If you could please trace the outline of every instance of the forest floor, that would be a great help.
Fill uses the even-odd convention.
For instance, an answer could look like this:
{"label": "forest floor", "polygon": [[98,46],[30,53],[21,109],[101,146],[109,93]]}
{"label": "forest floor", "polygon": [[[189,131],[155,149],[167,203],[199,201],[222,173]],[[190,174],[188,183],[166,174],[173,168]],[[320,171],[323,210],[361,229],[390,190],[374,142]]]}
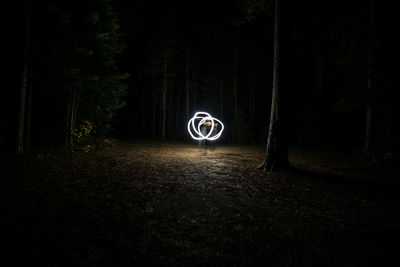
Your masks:
{"label": "forest floor", "polygon": [[204,266],[291,266],[308,265],[379,266],[400,266],[400,187],[396,181],[399,174],[394,161],[368,162],[351,153],[294,147],[290,149],[290,162],[299,169],[294,172],[264,173],[256,169],[264,157],[264,147],[223,145],[203,150],[192,144],[142,141],[138,142],[123,142],[107,151],[65,153],[57,152],[20,157],[2,157],[0,168],[0,219],[2,250],[0,266],[26,265],[33,266]]}

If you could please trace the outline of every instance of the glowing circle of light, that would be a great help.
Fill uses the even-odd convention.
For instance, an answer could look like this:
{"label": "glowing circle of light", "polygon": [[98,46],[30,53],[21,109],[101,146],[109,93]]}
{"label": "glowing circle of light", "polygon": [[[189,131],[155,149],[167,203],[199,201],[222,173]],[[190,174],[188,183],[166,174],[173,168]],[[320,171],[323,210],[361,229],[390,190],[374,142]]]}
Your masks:
{"label": "glowing circle of light", "polygon": [[[194,116],[188,121],[187,128],[189,133],[194,140],[206,140],[213,141],[218,139],[221,135],[224,129],[224,127],[223,123],[219,120],[211,116],[208,112],[196,112]],[[201,131],[201,126],[205,124],[208,121],[211,125],[211,129],[207,131],[209,132],[205,134],[204,135]],[[221,127],[217,133],[214,133],[215,123],[220,123]]]}

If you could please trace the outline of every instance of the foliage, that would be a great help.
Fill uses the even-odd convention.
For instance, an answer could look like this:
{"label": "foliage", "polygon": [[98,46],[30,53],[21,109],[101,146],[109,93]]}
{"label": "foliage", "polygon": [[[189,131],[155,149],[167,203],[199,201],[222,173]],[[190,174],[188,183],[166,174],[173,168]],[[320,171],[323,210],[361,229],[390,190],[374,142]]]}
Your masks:
{"label": "foliage", "polygon": [[238,1],[238,6],[241,13],[239,16],[233,23],[236,26],[240,26],[244,24],[255,20],[257,16],[261,13],[266,12],[270,16],[272,16],[273,5],[273,1],[269,0],[242,0]]}
{"label": "foliage", "polygon": [[77,149],[82,150],[85,152],[88,152],[94,149],[96,145],[95,142],[95,138],[94,138],[96,133],[95,126],[93,122],[86,120],[84,120],[79,126],[78,128],[74,129],[74,133],[73,133],[75,148],[79,148]]}
{"label": "foliage", "polygon": [[40,82],[46,92],[64,100],[67,106],[71,94],[75,92],[79,95],[79,102],[77,106],[77,116],[76,121],[92,121],[96,126],[96,134],[100,137],[106,135],[110,128],[111,123],[116,111],[125,105],[123,98],[126,94],[127,88],[125,81],[129,74],[121,73],[117,67],[117,56],[122,52],[124,45],[121,41],[121,36],[119,32],[119,24],[115,13],[108,0],[85,0],[80,2],[70,1],[53,1],[49,4],[40,6],[39,8],[42,18],[38,18],[37,25],[44,31],[36,33],[36,41],[41,57],[38,59]]}

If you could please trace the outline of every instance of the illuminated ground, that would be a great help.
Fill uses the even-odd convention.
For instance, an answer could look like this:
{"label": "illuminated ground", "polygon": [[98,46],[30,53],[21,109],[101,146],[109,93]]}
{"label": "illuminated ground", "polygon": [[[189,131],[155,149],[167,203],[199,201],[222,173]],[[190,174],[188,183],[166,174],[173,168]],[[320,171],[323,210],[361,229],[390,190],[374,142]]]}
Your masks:
{"label": "illuminated ground", "polygon": [[291,148],[290,161],[304,171],[266,175],[255,168],[263,159],[264,148],[252,146],[218,146],[214,149],[201,150],[196,145],[142,142],[138,143],[123,143],[105,152],[62,154],[41,154],[33,158],[17,159],[4,158],[1,170],[2,239],[6,248],[4,260],[14,264],[23,263],[31,265],[36,262],[43,266],[104,266],[139,265],[202,266],[207,264],[216,266],[295,265],[312,265],[381,266],[400,259],[400,204],[397,188],[393,183],[398,174],[389,165],[372,166],[356,160],[353,156],[340,153]]}

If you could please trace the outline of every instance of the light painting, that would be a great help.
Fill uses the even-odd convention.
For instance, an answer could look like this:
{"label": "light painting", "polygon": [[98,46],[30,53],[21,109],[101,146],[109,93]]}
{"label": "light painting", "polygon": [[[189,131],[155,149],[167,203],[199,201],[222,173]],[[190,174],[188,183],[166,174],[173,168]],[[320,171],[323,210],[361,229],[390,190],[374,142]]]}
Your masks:
{"label": "light painting", "polygon": [[208,112],[196,112],[194,116],[188,121],[187,128],[190,135],[194,140],[206,140],[213,141],[218,139],[221,135],[224,129],[223,123],[219,120],[211,116]]}

